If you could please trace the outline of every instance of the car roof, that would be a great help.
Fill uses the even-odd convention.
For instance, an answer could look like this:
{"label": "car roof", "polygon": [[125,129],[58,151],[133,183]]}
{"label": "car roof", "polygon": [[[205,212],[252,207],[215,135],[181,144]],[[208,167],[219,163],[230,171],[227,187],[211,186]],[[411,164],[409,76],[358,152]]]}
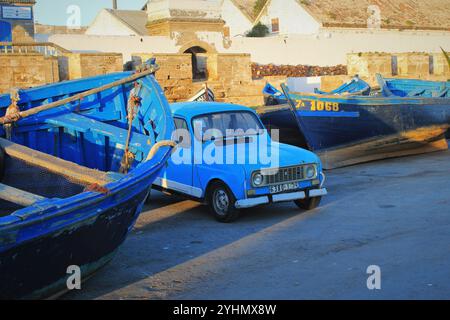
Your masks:
{"label": "car roof", "polygon": [[254,110],[248,107],[233,104],[213,102],[184,102],[180,103],[174,103],[170,105],[171,111],[174,116],[179,116],[187,118],[191,118],[202,115],[207,114],[223,112],[236,111],[249,111],[254,113]]}

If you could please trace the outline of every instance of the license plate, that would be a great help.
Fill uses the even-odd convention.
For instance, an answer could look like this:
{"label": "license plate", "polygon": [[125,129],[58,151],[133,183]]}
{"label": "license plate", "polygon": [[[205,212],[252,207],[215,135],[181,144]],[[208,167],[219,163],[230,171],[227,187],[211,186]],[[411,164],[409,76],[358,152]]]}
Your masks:
{"label": "license plate", "polygon": [[270,193],[273,194],[285,192],[299,189],[299,183],[287,183],[285,184],[270,186]]}

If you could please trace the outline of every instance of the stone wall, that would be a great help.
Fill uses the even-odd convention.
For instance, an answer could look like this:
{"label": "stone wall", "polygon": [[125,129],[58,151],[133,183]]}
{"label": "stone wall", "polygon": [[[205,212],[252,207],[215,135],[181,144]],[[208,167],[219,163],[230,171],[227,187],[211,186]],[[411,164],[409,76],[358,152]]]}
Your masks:
{"label": "stone wall", "polygon": [[61,80],[70,80],[99,75],[102,75],[110,73],[123,71],[123,62],[122,55],[117,53],[67,53],[58,58],[59,62],[60,76]]}
{"label": "stone wall", "polygon": [[446,61],[442,53],[413,53],[371,53],[347,54],[347,62],[348,74],[352,76],[356,74],[373,85],[377,83],[375,78],[375,74],[379,73],[386,77],[412,78],[428,80],[443,81],[450,78],[450,72]]}
{"label": "stone wall", "polygon": [[8,21],[11,23],[12,29],[12,38],[13,42],[33,42],[34,40],[34,22],[32,21],[18,20],[15,21],[13,20]]}
{"label": "stone wall", "polygon": [[311,77],[327,75],[347,75],[347,67],[344,65],[340,65],[328,67],[313,66],[303,65],[275,65],[271,64],[267,65],[262,65],[254,63],[252,65],[252,70],[253,78],[258,78],[266,76],[275,76],[298,77]]}
{"label": "stone wall", "polygon": [[83,34],[87,31],[87,27],[72,28],[65,26],[45,25],[37,23],[35,23],[34,28],[35,35],[36,34],[47,34],[51,35],[58,34]]}
{"label": "stone wall", "polygon": [[425,53],[401,53],[392,55],[393,75],[396,75],[410,77],[425,78],[430,75],[430,55]]}
{"label": "stone wall", "polygon": [[446,77],[450,79],[450,69],[448,64],[443,54],[444,53],[433,53],[432,56],[432,64],[431,68],[432,72],[435,76],[442,76]]}
{"label": "stone wall", "polygon": [[58,68],[58,62],[56,58],[52,57],[45,57],[40,54],[28,54],[0,54],[0,70],[2,71],[2,75],[0,78],[0,93],[8,93],[11,88],[28,88],[47,84],[59,81]]}
{"label": "stone wall", "polygon": [[355,54],[347,54],[347,67],[349,75],[354,75],[358,74],[362,77],[371,77],[378,73],[384,76],[392,76],[392,57],[390,54],[380,53],[359,53]]}
{"label": "stone wall", "polygon": [[251,68],[251,57],[247,54],[200,54],[206,61],[208,79],[203,81],[193,80],[192,60],[190,54],[155,54],[137,53],[132,55],[136,66],[151,58],[156,58],[157,62],[161,68],[156,74],[156,78],[165,92],[166,96],[170,102],[186,101],[204,87],[205,83],[215,93],[217,102],[237,103],[254,106],[263,104],[263,99],[262,90],[266,82],[262,79],[256,81],[252,79]]}

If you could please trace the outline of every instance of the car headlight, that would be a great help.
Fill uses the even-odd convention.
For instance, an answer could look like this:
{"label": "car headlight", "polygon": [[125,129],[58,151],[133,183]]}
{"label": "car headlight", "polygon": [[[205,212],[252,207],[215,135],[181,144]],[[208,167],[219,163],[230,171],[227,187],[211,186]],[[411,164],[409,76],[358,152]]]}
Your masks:
{"label": "car headlight", "polygon": [[264,178],[262,174],[260,173],[255,173],[253,176],[252,182],[255,187],[261,186],[263,184]]}
{"label": "car headlight", "polygon": [[317,170],[315,165],[308,165],[304,167],[305,178],[310,180],[311,179],[315,179],[317,176]]}

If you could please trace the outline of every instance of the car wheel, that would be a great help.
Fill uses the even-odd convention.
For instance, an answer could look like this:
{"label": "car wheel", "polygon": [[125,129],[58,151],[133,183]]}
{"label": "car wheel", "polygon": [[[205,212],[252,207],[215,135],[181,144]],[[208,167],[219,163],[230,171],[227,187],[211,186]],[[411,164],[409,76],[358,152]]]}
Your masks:
{"label": "car wheel", "polygon": [[313,198],[309,198],[300,200],[296,200],[294,201],[297,206],[301,209],[306,210],[312,210],[318,207],[320,204],[322,197],[315,197]]}
{"label": "car wheel", "polygon": [[239,210],[235,209],[235,204],[236,200],[233,194],[227,186],[222,183],[215,183],[210,187],[208,199],[208,203],[210,210],[214,216],[219,222],[228,223],[235,221],[239,216]]}

